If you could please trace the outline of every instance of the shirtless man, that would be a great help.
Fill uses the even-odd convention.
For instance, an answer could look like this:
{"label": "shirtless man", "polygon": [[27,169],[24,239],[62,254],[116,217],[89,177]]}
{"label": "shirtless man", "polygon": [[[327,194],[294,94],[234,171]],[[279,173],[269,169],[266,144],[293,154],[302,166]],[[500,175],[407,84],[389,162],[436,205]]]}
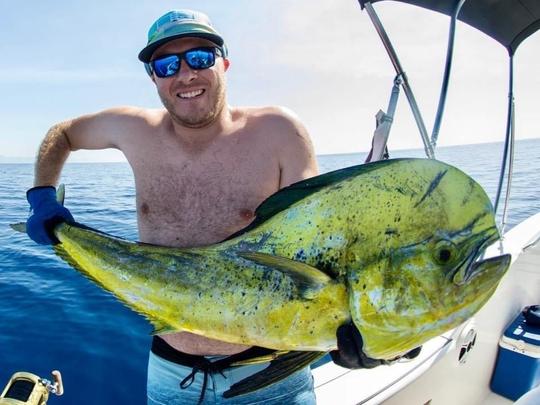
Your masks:
{"label": "shirtless man", "polygon": [[[225,74],[230,64],[223,39],[204,14],[188,10],[175,10],[165,14],[152,25],[148,34],[148,44],[139,55],[156,87],[165,108],[153,110],[134,107],[120,107],[79,117],[53,126],[43,141],[38,154],[35,170],[35,187],[26,193],[33,212],[27,224],[29,236],[38,243],[55,243],[50,229],[59,221],[73,221],[71,213],[54,201],[55,188],[64,163],[72,150],[116,148],[124,153],[134,173],[139,237],[142,242],[173,247],[198,246],[218,242],[250,223],[255,209],[265,198],[291,183],[316,175],[317,166],[313,149],[307,131],[294,115],[284,109],[275,107],[232,107],[227,104]],[[242,367],[220,374],[194,373],[194,378],[190,379],[197,356],[226,356],[247,350],[245,346],[226,343],[187,333],[174,333],[155,338],[149,362],[148,381],[148,403],[170,404],[198,402],[202,390],[205,403],[224,400],[221,395],[231,384],[261,368],[257,366]],[[306,369],[271,387],[221,403],[249,403],[260,401],[267,403],[307,404],[315,402],[311,373]]]}

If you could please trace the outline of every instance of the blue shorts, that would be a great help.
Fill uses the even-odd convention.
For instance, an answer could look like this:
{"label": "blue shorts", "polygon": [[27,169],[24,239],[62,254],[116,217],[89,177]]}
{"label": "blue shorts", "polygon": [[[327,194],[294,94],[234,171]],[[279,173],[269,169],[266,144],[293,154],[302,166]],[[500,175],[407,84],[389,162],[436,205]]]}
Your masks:
{"label": "blue shorts", "polygon": [[[313,386],[313,379],[309,366],[297,372],[285,379],[265,388],[243,395],[225,399],[222,394],[229,389],[231,385],[267,367],[268,363],[229,368],[219,372],[209,372],[202,402],[199,402],[204,384],[204,372],[200,371],[195,373],[192,380],[188,378],[193,372],[193,368],[170,361],[150,352],[148,368],[147,395],[149,405],[161,404],[165,405],[186,404],[233,404],[237,405],[254,404],[263,404],[273,405],[282,404],[315,405],[316,401]],[[186,379],[190,380],[190,384],[184,384],[185,388],[180,388],[180,383]]]}

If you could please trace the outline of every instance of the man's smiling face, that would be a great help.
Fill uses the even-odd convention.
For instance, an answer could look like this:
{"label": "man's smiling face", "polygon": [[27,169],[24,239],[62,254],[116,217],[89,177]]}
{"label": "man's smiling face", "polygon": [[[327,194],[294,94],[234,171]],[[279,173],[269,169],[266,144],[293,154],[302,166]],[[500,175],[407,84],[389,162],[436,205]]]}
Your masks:
{"label": "man's smiling face", "polygon": [[[155,83],[161,100],[174,122],[180,125],[191,128],[203,128],[213,123],[220,114],[225,106],[225,72],[229,65],[228,60],[216,54],[216,60],[214,66],[206,69],[196,70],[190,68],[184,60],[181,61],[180,70],[174,75],[164,78],[157,77],[154,72],[152,77]],[[209,41],[201,38],[187,37],[168,42],[156,50],[152,56],[153,60],[165,55],[178,54],[197,47],[215,47],[216,45]]]}

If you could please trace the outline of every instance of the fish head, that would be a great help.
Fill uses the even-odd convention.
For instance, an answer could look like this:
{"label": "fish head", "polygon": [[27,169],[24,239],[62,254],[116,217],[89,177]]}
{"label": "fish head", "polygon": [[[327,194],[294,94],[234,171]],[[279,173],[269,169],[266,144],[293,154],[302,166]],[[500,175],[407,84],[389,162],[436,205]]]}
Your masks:
{"label": "fish head", "polygon": [[386,244],[382,243],[377,254],[348,273],[349,303],[352,319],[362,335],[364,343],[363,351],[370,357],[389,360],[397,357],[421,345],[430,339],[456,327],[471,317],[481,308],[494,292],[510,264],[510,255],[504,255],[484,259],[483,254],[486,248],[500,238],[492,206],[484,190],[468,176],[455,168],[436,165],[433,176],[440,176],[436,188],[428,192],[427,187],[433,187],[433,182],[427,181],[423,192],[416,193],[417,198],[403,205],[400,215],[403,224],[397,228],[396,236]]}

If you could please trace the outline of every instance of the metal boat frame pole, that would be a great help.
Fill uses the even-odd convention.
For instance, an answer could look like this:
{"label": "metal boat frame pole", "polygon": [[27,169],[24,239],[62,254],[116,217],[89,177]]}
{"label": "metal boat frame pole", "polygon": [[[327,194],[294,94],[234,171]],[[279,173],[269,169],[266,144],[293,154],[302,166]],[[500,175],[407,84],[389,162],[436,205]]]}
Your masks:
{"label": "metal boat frame pole", "polygon": [[402,85],[421,135],[423,141],[426,154],[429,158],[434,158],[435,156],[432,144],[431,143],[421,114],[412,90],[409,84],[408,79],[403,69],[395,51],[387,34],[371,3],[367,2],[364,6],[384,45],[395,69],[398,76],[402,77]]}
{"label": "metal boat frame pole", "polygon": [[511,185],[513,169],[515,132],[514,128],[515,124],[515,106],[513,90],[514,67],[513,60],[513,54],[510,54],[509,61],[509,83],[508,104],[507,123],[505,141],[498,186],[495,198],[494,209],[496,214],[499,206],[506,169],[507,160],[509,164],[504,206],[500,229],[502,235],[503,233],[506,222],[507,211],[509,200]]}
{"label": "metal boat frame pole", "polygon": [[452,64],[457,18],[462,7],[467,0],[460,0],[456,6],[452,14],[451,19],[448,42],[447,52],[444,75],[439,98],[439,102],[432,132],[431,139],[431,143],[434,149],[437,142],[445,106]]}
{"label": "metal boat frame pole", "polygon": [[430,141],[421,114],[406,75],[394,49],[388,36],[378,16],[370,2],[366,2],[364,6],[382,41],[396,71],[403,79],[402,85],[406,94],[425,146],[427,156],[433,158],[445,107],[452,64],[455,38],[456,24],[459,13],[466,0],[459,0],[452,14],[451,18],[446,59],[445,68],[439,99],[438,106]]}

